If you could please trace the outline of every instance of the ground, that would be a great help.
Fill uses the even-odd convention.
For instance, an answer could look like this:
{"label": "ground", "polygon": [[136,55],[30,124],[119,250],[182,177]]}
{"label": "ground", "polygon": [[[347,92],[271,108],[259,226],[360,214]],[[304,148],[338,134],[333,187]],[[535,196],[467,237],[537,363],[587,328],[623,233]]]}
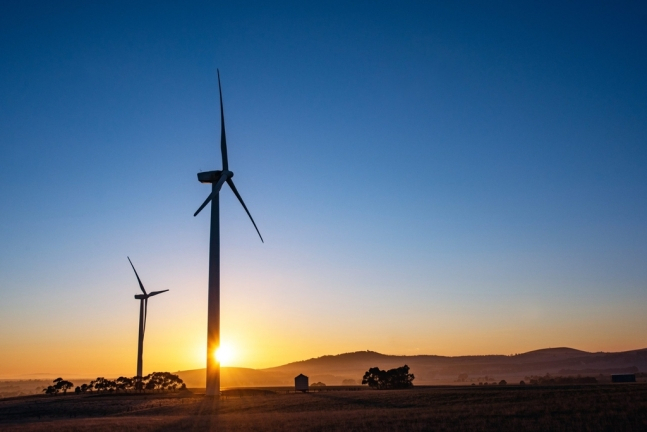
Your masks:
{"label": "ground", "polygon": [[512,431],[553,430],[560,431],[647,430],[647,384],[629,384],[625,385],[593,385],[549,387],[515,386],[419,387],[408,390],[374,391],[329,388],[325,391],[306,394],[286,393],[285,389],[246,390],[228,391],[220,401],[195,393],[178,393],[163,395],[101,395],[31,396],[0,400],[0,431],[64,430],[69,431],[151,431],[182,430],[281,431],[289,429],[321,431],[335,430],[354,431],[425,431],[430,430],[451,431],[508,430]]}

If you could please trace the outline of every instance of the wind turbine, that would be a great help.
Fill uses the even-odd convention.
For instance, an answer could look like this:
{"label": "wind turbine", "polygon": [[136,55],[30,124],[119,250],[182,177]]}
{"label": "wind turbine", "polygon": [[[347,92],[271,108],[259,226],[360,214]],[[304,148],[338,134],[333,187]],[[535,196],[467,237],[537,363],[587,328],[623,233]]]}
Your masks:
{"label": "wind turbine", "polygon": [[220,365],[216,357],[216,351],[220,344],[220,248],[219,225],[219,191],[226,182],[242,205],[254,226],[262,242],[264,242],[260,233],[250,213],[232,181],[234,174],[228,167],[226,139],[223,106],[219,71],[217,69],[220,100],[222,170],[197,173],[198,180],[202,183],[212,183],[212,192],[194,214],[194,218],[211,201],[210,251],[209,262],[208,310],[206,389],[206,396],[220,396]]}
{"label": "wind turbine", "polygon": [[143,351],[143,345],[147,311],[147,303],[149,298],[170,290],[156,291],[147,293],[129,257],[127,257],[137,278],[142,294],[134,295],[135,299],[140,300],[139,330],[137,367],[137,379],[138,383],[141,383],[142,373]]}

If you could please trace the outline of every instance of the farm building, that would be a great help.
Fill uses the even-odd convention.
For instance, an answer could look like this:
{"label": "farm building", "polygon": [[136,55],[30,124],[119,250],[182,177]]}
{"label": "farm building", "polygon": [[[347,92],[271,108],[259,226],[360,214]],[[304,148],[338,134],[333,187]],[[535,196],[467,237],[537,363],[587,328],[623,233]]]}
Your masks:
{"label": "farm building", "polygon": [[309,388],[309,381],[308,377],[302,374],[299,374],[299,375],[295,377],[295,390],[298,391],[307,392]]}
{"label": "farm building", "polygon": [[611,375],[612,381],[614,383],[636,382],[636,378],[635,374],[613,374],[615,375]]}

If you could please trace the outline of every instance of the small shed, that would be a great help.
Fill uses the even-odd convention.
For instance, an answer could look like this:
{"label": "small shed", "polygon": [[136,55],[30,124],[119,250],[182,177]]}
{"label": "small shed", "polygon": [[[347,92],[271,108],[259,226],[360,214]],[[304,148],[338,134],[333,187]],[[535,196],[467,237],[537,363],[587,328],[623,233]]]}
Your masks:
{"label": "small shed", "polygon": [[636,382],[636,378],[635,374],[613,374],[612,376],[611,374],[612,382],[615,383],[619,383]]}
{"label": "small shed", "polygon": [[295,391],[299,391],[306,392],[309,390],[309,381],[308,377],[302,374],[299,374],[299,375],[295,377]]}

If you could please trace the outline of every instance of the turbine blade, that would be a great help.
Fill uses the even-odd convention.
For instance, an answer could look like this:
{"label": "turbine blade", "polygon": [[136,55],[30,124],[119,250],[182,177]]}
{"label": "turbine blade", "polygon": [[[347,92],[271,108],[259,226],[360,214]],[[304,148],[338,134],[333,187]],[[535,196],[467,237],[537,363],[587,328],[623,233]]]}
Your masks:
{"label": "turbine blade", "polygon": [[264,243],[264,241],[261,235],[259,230],[256,225],[253,219],[242,198],[238,192],[231,178],[228,178],[227,181],[228,184],[242,205],[248,215],[254,226],[262,242]]}
{"label": "turbine blade", "polygon": [[212,192],[203,203],[199,208],[194,214],[194,217],[198,215],[205,206],[211,201],[213,196],[213,192]]}
{"label": "turbine blade", "polygon": [[221,127],[221,150],[223,171],[228,171],[228,163],[227,152],[226,137],[225,128],[224,115],[221,86],[219,71],[217,69],[220,100]]}
{"label": "turbine blade", "polygon": [[140,287],[142,291],[146,296],[147,294],[141,281],[136,271],[132,262],[129,257],[127,257],[135,273]]}
{"label": "turbine blade", "polygon": [[166,290],[152,292],[147,296],[150,297],[169,291],[168,289]]}

